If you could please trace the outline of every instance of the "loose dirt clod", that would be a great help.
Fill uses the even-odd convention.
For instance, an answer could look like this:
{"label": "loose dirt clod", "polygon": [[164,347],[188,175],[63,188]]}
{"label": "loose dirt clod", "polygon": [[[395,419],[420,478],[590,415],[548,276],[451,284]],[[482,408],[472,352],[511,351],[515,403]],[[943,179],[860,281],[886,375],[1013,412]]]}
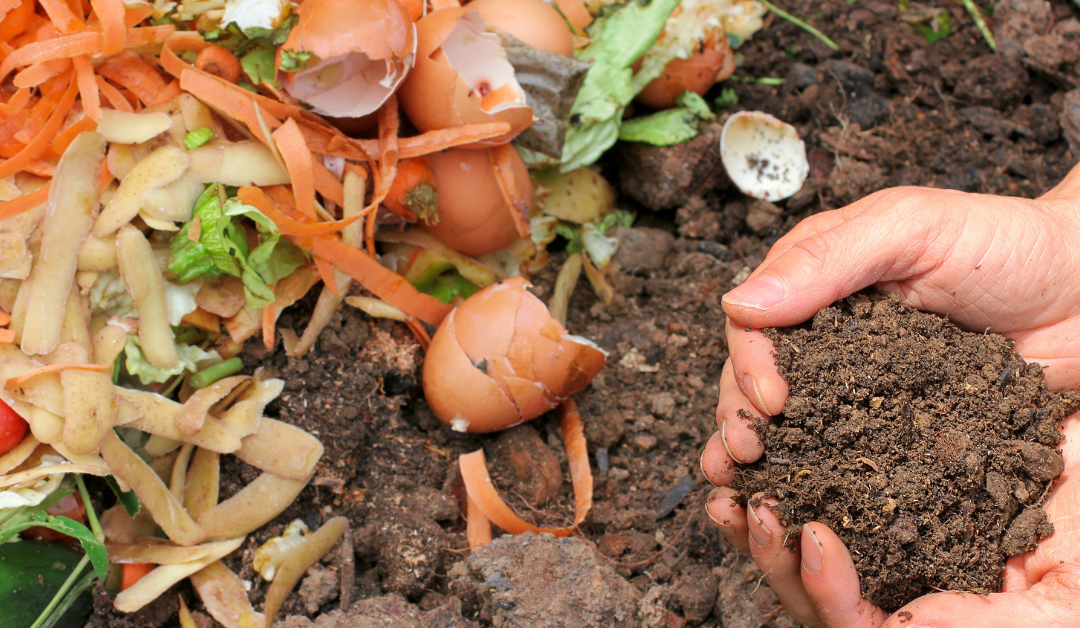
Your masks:
{"label": "loose dirt clod", "polygon": [[894,610],[921,595],[938,590],[960,590],[984,594],[1000,590],[1006,558],[1032,550],[1038,540],[1054,532],[1040,505],[1063,466],[1055,445],[1062,439],[1057,423],[1078,407],[1078,396],[1053,394],[1043,386],[1042,368],[1010,352],[1011,343],[1000,335],[964,332],[941,317],[912,310],[893,296],[863,292],[821,310],[811,322],[793,328],[769,330],[779,370],[791,387],[789,403],[771,426],[757,426],[767,446],[762,460],[744,469],[733,485],[747,497],[760,492],[780,499],[777,515],[788,524],[789,543],[796,544],[802,524],[815,520],[829,525],[847,543],[859,572],[864,596],[887,610]]}

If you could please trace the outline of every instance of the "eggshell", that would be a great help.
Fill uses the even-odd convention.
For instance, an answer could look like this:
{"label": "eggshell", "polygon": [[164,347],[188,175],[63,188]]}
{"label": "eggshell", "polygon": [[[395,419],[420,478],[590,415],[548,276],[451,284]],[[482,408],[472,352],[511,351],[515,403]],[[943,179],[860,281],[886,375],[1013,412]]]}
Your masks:
{"label": "eggshell", "polygon": [[731,51],[726,37],[721,34],[710,39],[710,43],[699,52],[689,59],[674,59],[667,64],[663,74],[652,81],[635,97],[636,102],[657,110],[673,108],[678,97],[687,89],[703,96],[717,81],[725,79],[732,74],[735,68],[735,56]]}
{"label": "eggshell", "polygon": [[417,42],[416,29],[407,9],[397,0],[305,0],[297,10],[299,19],[280,51],[306,51],[314,54],[306,69],[293,73],[278,72],[285,90],[293,97],[311,106],[314,113],[337,118],[359,118],[375,112],[403,82],[414,62]]}
{"label": "eggshell", "polygon": [[[528,282],[518,276],[488,287],[466,300],[447,317],[434,336],[424,363],[424,388],[430,407],[441,421],[461,431],[486,432],[506,428],[537,417],[554,408],[571,394],[580,391],[604,365],[605,354],[589,342],[568,334],[561,324],[553,320],[543,303],[527,290]],[[481,383],[478,373],[488,380]]]}
{"label": "eggshell", "polygon": [[542,0],[475,0],[468,5],[468,9],[478,11],[487,23],[506,32],[521,41],[535,48],[567,56],[574,56],[573,35],[566,21],[556,9]]}
{"label": "eggshell", "polygon": [[[475,149],[504,144],[533,123],[532,109],[526,105],[524,92],[513,78],[513,71],[500,46],[497,51],[487,50],[482,59],[471,54],[476,48],[475,43],[483,39],[476,34],[476,28],[483,32],[483,20],[480,15],[465,8],[448,8],[432,12],[416,22],[418,42],[416,63],[399,90],[400,103],[410,121],[421,131],[441,130],[468,124],[502,121],[511,124],[511,130],[502,136],[469,145]],[[482,93],[484,84],[496,89],[505,84],[510,84],[516,100],[496,105],[489,112],[482,107]],[[459,68],[453,67],[443,47],[449,41],[463,43],[453,49],[458,53],[471,45],[468,58],[459,59]],[[451,39],[459,25],[464,20],[463,30]],[[504,80],[509,72],[510,82]]]}
{"label": "eggshell", "polygon": [[[469,255],[477,256],[495,252],[508,246],[519,238],[511,212],[503,197],[491,165],[490,151],[455,148],[428,156],[431,169],[435,177],[438,190],[437,201],[438,223],[432,224],[421,221],[421,225],[453,249]],[[527,169],[520,157],[515,152],[512,157],[514,175],[519,189],[531,208],[532,190]]]}
{"label": "eggshell", "polygon": [[493,379],[476,367],[458,344],[454,328],[454,312],[451,312],[442,322],[429,347],[423,369],[423,385],[430,408],[439,419],[457,431],[487,432],[505,428],[522,421],[520,414],[512,402]]}
{"label": "eggshell", "polygon": [[743,193],[753,197],[772,202],[788,198],[800,190],[809,173],[809,164],[804,143],[795,127],[763,112],[757,111],[742,111],[730,116],[722,128],[720,140],[720,150],[721,160],[730,179]]}

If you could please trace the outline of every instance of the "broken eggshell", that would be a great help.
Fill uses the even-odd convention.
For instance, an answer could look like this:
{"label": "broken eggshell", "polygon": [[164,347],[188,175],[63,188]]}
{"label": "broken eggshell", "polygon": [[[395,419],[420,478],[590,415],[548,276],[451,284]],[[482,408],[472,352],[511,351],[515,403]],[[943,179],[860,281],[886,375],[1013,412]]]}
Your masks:
{"label": "broken eggshell", "polygon": [[480,433],[505,429],[540,416],[585,387],[604,366],[607,354],[586,339],[568,334],[561,324],[552,319],[545,305],[527,290],[529,282],[517,276],[487,287],[468,299],[448,314],[434,336],[424,362],[423,380],[426,399],[436,417],[456,431]]}
{"label": "broken eggshell", "polygon": [[649,82],[635,98],[636,102],[656,110],[670,109],[676,106],[676,100],[684,91],[689,90],[702,96],[717,82],[725,79],[731,75],[735,68],[735,56],[731,50],[726,36],[721,32],[714,32],[700,47],[693,57],[687,59],[675,58],[669,62],[660,76]]}
{"label": "broken eggshell", "polygon": [[278,53],[283,57],[307,53],[312,56],[304,69],[293,73],[281,72],[280,81],[290,95],[311,106],[314,113],[339,118],[358,118],[375,112],[403,82],[414,62],[417,48],[416,28],[406,8],[397,0],[366,0],[360,3],[349,0],[306,0],[297,9],[298,21]]}
{"label": "broken eggshell", "polygon": [[542,0],[474,0],[467,5],[470,10],[478,11],[487,23],[508,33],[519,40],[537,49],[573,57],[574,45],[573,35],[566,21],[557,9]]}
{"label": "broken eggshell", "polygon": [[768,201],[776,201],[787,198],[798,192],[809,173],[809,166],[804,143],[794,127],[768,114],[757,111],[743,111],[730,116],[723,127],[720,140],[721,159],[731,181],[746,195]]}
{"label": "broken eggshell", "polygon": [[517,81],[498,36],[487,31],[486,24],[479,13],[465,8],[448,8],[432,12],[417,22],[418,47],[415,66],[401,87],[399,94],[402,107],[411,122],[422,132],[445,129],[474,123],[507,122],[512,126],[508,133],[491,139],[468,145],[472,148],[483,148],[504,144],[533,123],[533,111],[526,103],[526,94]]}

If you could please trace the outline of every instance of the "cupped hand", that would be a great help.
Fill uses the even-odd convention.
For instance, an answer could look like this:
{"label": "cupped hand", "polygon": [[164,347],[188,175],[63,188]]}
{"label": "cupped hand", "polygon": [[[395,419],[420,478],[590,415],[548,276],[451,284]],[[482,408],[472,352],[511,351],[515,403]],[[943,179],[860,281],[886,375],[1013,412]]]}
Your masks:
{"label": "cupped hand", "polygon": [[761,328],[790,326],[810,319],[818,310],[867,286],[898,294],[916,309],[943,314],[965,329],[998,332],[1015,341],[1015,350],[1028,361],[1044,365],[1047,386],[1056,390],[1080,387],[1080,171],[1077,167],[1060,185],[1037,201],[919,188],[897,188],[877,193],[845,208],[811,216],[779,240],[747,281],[723,297],[730,357],[722,372],[716,431],[702,453],[701,468],[715,488],[706,509],[730,542],[753,557],[789,613],[803,624],[829,627],[947,628],[1013,626],[1079,626],[1080,619],[1080,413],[1063,422],[1065,469],[1044,506],[1056,532],[1030,553],[1007,561],[1003,592],[984,596],[942,592],[918,599],[891,616],[862,598],[853,561],[840,539],[825,526],[814,522],[804,527],[795,553],[784,548],[784,529],[766,503],[749,510],[732,499],[734,491],[728,488],[736,462],[751,463],[761,456],[764,448],[745,416],[767,419],[783,410],[789,388],[775,368],[771,342],[761,332]]}

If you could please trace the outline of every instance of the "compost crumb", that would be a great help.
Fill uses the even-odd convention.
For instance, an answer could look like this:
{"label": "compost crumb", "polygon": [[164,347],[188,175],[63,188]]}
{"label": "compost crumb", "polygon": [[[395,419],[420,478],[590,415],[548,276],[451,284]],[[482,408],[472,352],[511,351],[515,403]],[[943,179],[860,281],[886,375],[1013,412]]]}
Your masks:
{"label": "compost crumb", "polygon": [[797,327],[769,330],[779,371],[790,385],[790,396],[782,414],[769,426],[758,420],[756,428],[766,444],[762,460],[743,469],[733,485],[744,495],[764,494],[778,498],[777,514],[788,526],[789,543],[794,547],[802,524],[815,520],[831,527],[850,548],[866,598],[890,612],[922,595],[943,589],[984,594],[1000,591],[1006,558],[1032,550],[1039,539],[1054,533],[1041,505],[1063,467],[1058,422],[1078,407],[1076,394],[1057,395],[1043,386],[1042,368],[1011,352],[1012,343],[998,334],[965,332],[939,316],[915,311],[890,294],[860,293],[821,310],[811,321]]}

